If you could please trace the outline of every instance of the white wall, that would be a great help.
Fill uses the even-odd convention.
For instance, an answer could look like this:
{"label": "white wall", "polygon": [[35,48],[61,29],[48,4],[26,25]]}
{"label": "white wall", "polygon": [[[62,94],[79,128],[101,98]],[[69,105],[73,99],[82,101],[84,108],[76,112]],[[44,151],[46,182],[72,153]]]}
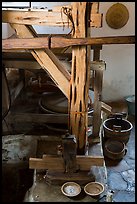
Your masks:
{"label": "white wall", "polygon": [[[104,100],[112,100],[119,99],[125,96],[135,94],[135,45],[133,44],[121,45],[104,45],[101,52],[101,59],[105,61],[106,63],[106,70],[104,71],[103,88],[102,96]],[[135,35],[135,2],[122,2],[127,8],[129,12],[129,19],[126,25],[120,29],[113,29],[108,26],[105,19],[107,10],[116,2],[100,2],[99,12],[104,14],[103,15],[103,27],[98,29],[96,28],[91,28],[91,36],[94,37],[116,36],[122,36]]]}
{"label": "white wall", "polygon": [[[104,71],[103,82],[103,88],[102,97],[104,101],[111,100],[116,100],[126,96],[135,94],[135,44],[127,45],[104,45],[101,52],[101,60],[104,60],[106,63],[106,70]],[[117,2],[100,2],[99,12],[103,14],[103,28],[91,28],[91,37],[118,36],[135,35],[135,2],[121,2],[129,9],[129,19],[126,25],[120,29],[113,29],[108,26],[105,19],[106,13],[110,6]],[[39,33],[68,33],[69,29],[55,28],[47,27],[35,26],[36,31]],[[35,6],[44,7],[48,7],[48,9],[52,9],[54,6],[67,4],[72,2],[32,2],[32,7]],[[6,38],[12,35],[14,32],[8,24],[2,26],[2,38]]]}

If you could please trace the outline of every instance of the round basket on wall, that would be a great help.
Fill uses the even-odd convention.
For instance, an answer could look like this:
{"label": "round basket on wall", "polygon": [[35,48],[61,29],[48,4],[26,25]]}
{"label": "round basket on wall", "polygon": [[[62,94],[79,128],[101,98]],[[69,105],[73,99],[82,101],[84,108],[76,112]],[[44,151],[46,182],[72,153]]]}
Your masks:
{"label": "round basket on wall", "polygon": [[127,8],[124,4],[120,3],[115,3],[117,4],[113,4],[108,10],[106,14],[106,21],[108,25],[108,26],[114,29],[119,29],[123,27],[128,22],[129,16],[129,12]]}

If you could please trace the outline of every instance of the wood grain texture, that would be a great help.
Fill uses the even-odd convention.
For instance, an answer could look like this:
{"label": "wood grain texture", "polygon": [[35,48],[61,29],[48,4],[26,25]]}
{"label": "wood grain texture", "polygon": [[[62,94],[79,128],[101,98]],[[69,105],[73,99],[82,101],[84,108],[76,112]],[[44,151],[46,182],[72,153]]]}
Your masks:
{"label": "wood grain texture", "polygon": [[[86,139],[87,127],[87,118],[88,100],[89,80],[88,76],[89,72],[89,68],[87,65],[87,50],[86,46],[74,46],[76,47],[72,47],[72,68],[71,72],[70,93],[69,104],[70,116],[69,125],[70,129],[70,133],[76,136],[77,142],[77,150],[79,154],[84,154],[85,152]],[[87,34],[87,30],[86,17],[87,16],[86,9],[87,3],[85,2],[75,2],[73,3],[72,12],[73,20],[75,27],[75,33],[73,37],[76,38],[85,38]]]}
{"label": "wood grain texture", "polygon": [[[29,168],[32,169],[41,169],[56,170],[60,170],[61,172],[65,172],[65,170],[64,161],[62,157],[56,156],[47,155],[43,155],[43,158],[30,158],[29,161]],[[91,167],[94,166],[103,166],[104,164],[104,157],[102,156],[93,156],[77,155],[76,158],[77,165],[79,166],[79,169],[83,171],[90,170]]]}
{"label": "wood grain texture", "polygon": [[[98,69],[93,72],[95,72],[94,87],[94,99],[93,110],[94,108],[93,117],[93,137],[96,138],[94,137],[99,137],[100,128],[101,122],[101,107],[102,95],[102,91],[103,75],[103,69]],[[95,61],[99,61],[100,59],[100,47],[99,49],[98,47],[94,49],[93,54],[93,60]],[[99,64],[98,65],[99,67]]]}
{"label": "wood grain texture", "polygon": [[47,10],[32,10],[28,11],[22,10],[3,10],[2,13],[2,22],[5,23],[14,23],[22,25],[38,25],[59,26],[63,27],[63,25],[67,26],[68,28],[68,22],[71,27],[71,22],[63,12],[61,18],[61,8],[60,11],[54,11],[54,10],[50,12]]}
{"label": "wood grain texture", "polygon": [[[64,94],[67,98],[68,97],[69,85],[70,75],[69,73],[64,67],[59,60],[49,49],[44,49],[46,50],[32,50],[31,53],[33,56],[41,66],[51,77],[55,83]],[[11,24],[12,28],[15,29],[16,32],[19,38],[33,38],[35,37],[35,33],[34,33],[26,26],[25,25]]]}
{"label": "wood grain texture", "polygon": [[[134,44],[135,42],[135,36],[118,36],[116,37],[104,37],[84,38],[76,38],[78,39],[73,38],[55,37],[51,37],[51,45],[50,43],[51,48],[64,48],[69,46],[80,45],[99,45],[118,44]],[[49,38],[47,37],[39,37],[32,39],[33,38],[21,39],[3,39],[2,42],[2,49],[9,50],[15,50],[34,49],[44,49],[49,47]]]}
{"label": "wood grain texture", "polygon": [[[5,23],[14,23],[18,24],[27,25],[54,26],[64,27],[64,26],[72,28],[72,23],[71,21],[63,11],[62,7],[63,8],[67,8],[71,10],[71,5],[66,5],[64,6],[60,6],[55,8],[55,7],[51,10],[50,11],[46,9],[42,10],[43,9],[33,9],[29,10],[23,9],[2,10],[2,22]],[[90,19],[90,27],[94,27],[99,28],[102,26],[102,14],[99,14],[98,11],[98,6],[97,2],[92,2],[94,3],[90,3],[93,7],[93,13],[91,13]]]}

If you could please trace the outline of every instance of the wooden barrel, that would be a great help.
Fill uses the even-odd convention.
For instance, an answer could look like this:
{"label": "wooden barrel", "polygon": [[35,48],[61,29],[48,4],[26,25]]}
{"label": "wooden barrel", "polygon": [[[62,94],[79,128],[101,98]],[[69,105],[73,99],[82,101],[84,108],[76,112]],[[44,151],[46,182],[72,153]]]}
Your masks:
{"label": "wooden barrel", "polygon": [[121,141],[125,143],[126,144],[128,142],[131,131],[133,127],[133,126],[128,120],[124,119],[123,119],[117,115],[114,116],[116,117],[107,119],[103,122],[103,127],[104,137],[105,139],[109,139]]}
{"label": "wooden barrel", "polygon": [[127,151],[125,147],[125,145],[122,141],[118,141],[109,139],[109,140],[106,141],[104,147],[104,155],[109,158],[113,160],[119,160],[123,158]]}

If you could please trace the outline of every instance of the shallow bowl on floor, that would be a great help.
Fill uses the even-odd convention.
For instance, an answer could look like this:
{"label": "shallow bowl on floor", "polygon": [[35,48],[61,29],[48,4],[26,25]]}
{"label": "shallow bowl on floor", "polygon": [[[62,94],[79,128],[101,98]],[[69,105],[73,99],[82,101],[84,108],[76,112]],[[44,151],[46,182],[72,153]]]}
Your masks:
{"label": "shallow bowl on floor", "polygon": [[81,189],[80,185],[75,182],[67,182],[63,184],[61,188],[62,193],[66,196],[70,197],[74,197],[79,195],[81,191]]}
{"label": "shallow bowl on floor", "polygon": [[104,185],[99,182],[91,182],[87,184],[86,184],[84,188],[85,193],[91,196],[99,196],[102,192],[103,194],[104,189]]}

